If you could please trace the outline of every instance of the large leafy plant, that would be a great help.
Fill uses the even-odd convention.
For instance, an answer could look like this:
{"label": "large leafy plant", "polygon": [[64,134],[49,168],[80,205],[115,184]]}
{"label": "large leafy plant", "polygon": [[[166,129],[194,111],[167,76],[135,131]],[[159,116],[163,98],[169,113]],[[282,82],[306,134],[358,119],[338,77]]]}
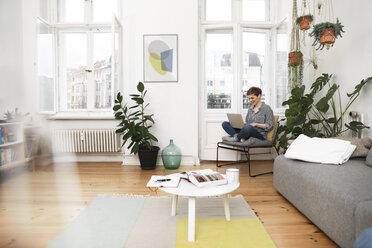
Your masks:
{"label": "large leafy plant", "polygon": [[[277,136],[278,144],[277,150],[283,148],[285,152],[288,146],[288,140],[297,138],[300,134],[304,134],[310,137],[335,137],[341,135],[348,130],[357,131],[368,127],[362,123],[357,121],[352,121],[349,123],[345,123],[345,116],[351,105],[358,97],[362,89],[368,82],[372,81],[372,77],[361,80],[355,87],[353,92],[347,94],[347,103],[343,107],[339,87],[336,83],[331,83],[332,74],[323,74],[312,84],[310,93],[305,94],[305,86],[295,87],[291,92],[291,96],[287,101],[283,102],[283,106],[288,105],[288,108],[285,112],[287,123],[279,127]],[[324,90],[326,94],[315,103],[316,96]]]}
{"label": "large leafy plant", "polygon": [[131,94],[131,100],[135,102],[135,105],[128,107],[127,103],[123,104],[123,97],[119,92],[116,97],[115,104],[113,108],[115,116],[115,119],[120,120],[116,133],[120,133],[122,136],[122,146],[124,146],[127,141],[131,140],[131,141],[127,149],[131,149],[131,154],[137,154],[139,149],[144,149],[151,150],[152,146],[152,141],[158,141],[156,137],[151,134],[149,130],[155,122],[152,118],[153,114],[149,115],[145,114],[145,109],[148,107],[149,103],[145,104],[144,98],[147,92],[142,82],[139,82],[137,86],[138,94]]}

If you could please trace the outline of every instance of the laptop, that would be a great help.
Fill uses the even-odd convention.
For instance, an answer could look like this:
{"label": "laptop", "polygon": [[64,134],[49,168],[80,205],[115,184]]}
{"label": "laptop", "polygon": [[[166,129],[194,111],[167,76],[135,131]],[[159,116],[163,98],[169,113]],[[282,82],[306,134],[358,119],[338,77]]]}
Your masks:
{"label": "laptop", "polygon": [[241,114],[231,113],[227,113],[227,116],[230,123],[233,128],[242,129],[244,126],[244,121]]}

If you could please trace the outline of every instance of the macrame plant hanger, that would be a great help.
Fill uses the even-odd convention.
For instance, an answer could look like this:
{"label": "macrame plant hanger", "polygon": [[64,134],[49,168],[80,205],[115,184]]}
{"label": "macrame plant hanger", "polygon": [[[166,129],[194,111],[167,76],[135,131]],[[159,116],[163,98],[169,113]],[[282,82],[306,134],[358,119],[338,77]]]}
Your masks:
{"label": "macrame plant hanger", "polygon": [[299,28],[302,32],[302,41],[304,46],[306,46],[306,31],[310,28],[310,24],[313,20],[313,15],[311,15],[309,4],[308,5],[307,0],[302,0],[301,9],[301,16],[297,19],[300,19],[296,21],[299,26]]}
{"label": "macrame plant hanger", "polygon": [[292,19],[292,23],[291,38],[289,58],[288,65],[288,86],[290,91],[297,86],[302,85],[303,71],[303,54],[301,53],[299,33],[299,30],[296,23],[298,15],[297,12],[297,0],[293,0]]}
{"label": "macrame plant hanger", "polygon": [[[330,22],[335,23],[334,13],[333,9],[333,5],[332,0],[323,0],[323,2],[321,8],[319,8],[320,17],[320,21],[323,22]],[[327,43],[326,45],[326,49],[329,50],[330,48],[330,44]],[[333,36],[335,38],[334,34],[327,30],[328,34]],[[319,3],[322,0],[318,0],[318,5]]]}

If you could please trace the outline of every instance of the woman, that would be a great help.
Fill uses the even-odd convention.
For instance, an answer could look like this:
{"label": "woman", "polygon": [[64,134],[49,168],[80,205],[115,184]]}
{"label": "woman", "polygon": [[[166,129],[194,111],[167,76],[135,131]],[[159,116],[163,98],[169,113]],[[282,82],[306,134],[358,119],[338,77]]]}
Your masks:
{"label": "woman", "polygon": [[247,91],[247,95],[250,102],[251,103],[248,108],[248,113],[247,113],[245,126],[241,129],[234,129],[229,122],[226,121],[222,123],[223,129],[232,137],[224,137],[224,141],[239,141],[243,142],[249,138],[254,137],[263,140],[267,138],[267,133],[273,129],[274,119],[272,110],[269,105],[267,105],[263,102],[261,102],[262,90],[257,87],[252,87]]}

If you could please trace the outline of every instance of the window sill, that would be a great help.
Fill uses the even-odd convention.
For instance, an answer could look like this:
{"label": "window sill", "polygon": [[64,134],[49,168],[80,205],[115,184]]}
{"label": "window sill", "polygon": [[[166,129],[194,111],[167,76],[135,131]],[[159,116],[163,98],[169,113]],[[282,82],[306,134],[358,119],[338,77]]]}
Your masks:
{"label": "window sill", "polygon": [[112,111],[102,112],[95,112],[91,111],[89,112],[59,112],[53,115],[49,115],[47,119],[52,120],[115,120],[114,115]]}

